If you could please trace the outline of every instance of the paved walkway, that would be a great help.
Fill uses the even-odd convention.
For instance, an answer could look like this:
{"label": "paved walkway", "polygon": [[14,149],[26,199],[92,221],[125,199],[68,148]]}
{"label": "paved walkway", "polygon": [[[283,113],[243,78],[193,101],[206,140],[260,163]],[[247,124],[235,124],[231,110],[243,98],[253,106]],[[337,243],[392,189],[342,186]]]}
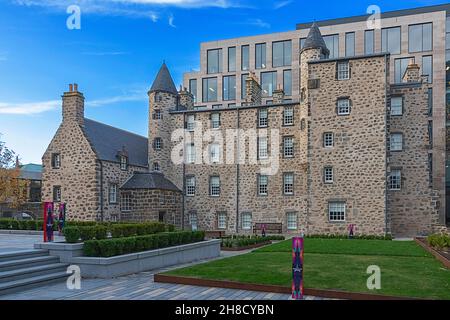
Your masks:
{"label": "paved walkway", "polygon": [[[154,274],[170,270],[175,268],[165,268],[167,269],[157,270],[111,279],[81,279],[81,290],[68,290],[65,282],[43,286],[38,288],[31,289],[17,293],[0,296],[0,300],[289,300],[291,296],[286,294],[266,293],[229,289],[215,288],[159,283],[154,283],[153,278]],[[32,249],[35,242],[41,242],[41,236],[23,235],[0,235],[0,253],[11,251]],[[243,254],[243,252],[222,252],[220,259],[235,255]],[[184,265],[178,267],[183,267],[202,263],[207,261],[200,261],[193,263]],[[307,297],[306,300],[320,300],[320,298],[311,297]]]}
{"label": "paved walkway", "polygon": [[[19,251],[35,249],[33,248],[34,243],[43,242],[43,235],[28,235],[6,234],[0,234],[0,254],[15,251]],[[59,237],[55,232],[55,241],[64,241],[64,237]]]}

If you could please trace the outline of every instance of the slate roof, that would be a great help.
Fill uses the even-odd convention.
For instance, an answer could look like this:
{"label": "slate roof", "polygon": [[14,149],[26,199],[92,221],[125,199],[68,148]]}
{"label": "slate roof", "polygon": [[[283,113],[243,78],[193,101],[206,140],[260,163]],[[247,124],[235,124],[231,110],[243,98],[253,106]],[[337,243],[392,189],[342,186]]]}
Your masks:
{"label": "slate roof", "polygon": [[151,172],[153,173],[136,173],[122,185],[120,189],[130,190],[141,189],[156,190],[154,189],[173,191],[177,191],[181,192],[172,182],[165,178],[162,173]]}
{"label": "slate roof", "polygon": [[20,172],[19,177],[20,179],[29,180],[42,180],[42,165],[34,164],[27,164],[20,167]]}
{"label": "slate roof", "polygon": [[316,49],[318,48],[322,48],[323,54],[328,55],[329,55],[329,49],[328,49],[322,36],[319,28],[316,22],[314,22],[310,29],[308,36],[305,41],[303,49],[312,48]]}
{"label": "slate roof", "polygon": [[150,90],[150,92],[166,92],[174,94],[178,94],[177,90],[170,73],[165,63],[163,63],[159,71],[155,80],[154,81]]}
{"label": "slate roof", "polygon": [[128,155],[128,164],[137,166],[148,167],[148,138],[120,129],[92,120],[85,118],[83,130],[100,160],[119,162],[118,154],[124,147]]}

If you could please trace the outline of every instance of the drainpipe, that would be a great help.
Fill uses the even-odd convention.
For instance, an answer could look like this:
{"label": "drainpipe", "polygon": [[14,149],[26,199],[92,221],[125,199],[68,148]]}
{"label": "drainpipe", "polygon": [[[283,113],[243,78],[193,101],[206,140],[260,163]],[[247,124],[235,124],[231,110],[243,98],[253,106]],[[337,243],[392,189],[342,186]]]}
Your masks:
{"label": "drainpipe", "polygon": [[[182,189],[182,218],[181,216],[182,222],[182,230],[185,230],[185,200],[186,202],[185,192],[186,188],[185,183],[186,172],[185,155],[185,150],[184,150],[186,146],[185,140],[185,136],[184,139],[183,158],[183,162]],[[183,113],[183,126],[185,125],[186,121],[186,113]],[[186,133],[187,132],[184,132],[184,136]]]}
{"label": "drainpipe", "polygon": [[102,161],[99,160],[100,168],[100,218],[102,223],[104,220],[104,212],[103,205],[104,201],[103,196],[104,192],[103,191],[103,166]]}
{"label": "drainpipe", "polygon": [[239,233],[239,211],[240,191],[240,186],[239,182],[240,170],[239,158],[240,154],[240,141],[239,137],[240,131],[240,110],[238,105],[237,107],[237,126],[238,130],[237,135],[237,140],[236,167],[236,233]]}
{"label": "drainpipe", "polygon": [[[388,88],[390,68],[390,63],[389,59],[387,55],[385,55],[386,76],[385,83],[385,136],[386,142],[385,165],[385,206],[384,210],[385,218],[385,235],[387,235],[388,231],[388,189],[387,185],[389,179],[387,170],[388,166],[388,154],[387,141],[388,133],[387,129],[388,121],[388,112],[387,114],[388,106],[388,96],[389,92]],[[391,231],[390,229],[391,233],[392,235],[392,229]]]}

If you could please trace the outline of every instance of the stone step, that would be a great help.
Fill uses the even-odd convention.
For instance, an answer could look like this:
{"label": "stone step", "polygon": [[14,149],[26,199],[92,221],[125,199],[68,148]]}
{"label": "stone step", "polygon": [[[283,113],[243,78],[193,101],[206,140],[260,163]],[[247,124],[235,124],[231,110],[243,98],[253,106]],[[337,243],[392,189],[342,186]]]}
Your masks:
{"label": "stone step", "polygon": [[50,256],[46,255],[48,256],[40,256],[28,258],[9,261],[6,261],[0,262],[0,272],[8,271],[11,270],[15,270],[23,268],[27,268],[31,267],[51,264],[59,262],[59,258]]}
{"label": "stone step", "polygon": [[43,256],[48,255],[48,251],[46,250],[26,250],[22,251],[17,251],[0,254],[0,263],[3,262],[18,260],[30,258],[39,256]]}
{"label": "stone step", "polygon": [[25,290],[43,286],[54,283],[61,282],[65,281],[69,275],[64,272],[59,272],[55,273],[42,275],[3,283],[0,283],[0,296],[5,294],[9,294]]}
{"label": "stone step", "polygon": [[58,263],[51,263],[53,264],[39,265],[41,266],[28,267],[19,269],[0,272],[0,284],[3,283],[22,279],[29,278],[42,275],[58,273],[59,272],[64,272],[67,270],[68,264]]}

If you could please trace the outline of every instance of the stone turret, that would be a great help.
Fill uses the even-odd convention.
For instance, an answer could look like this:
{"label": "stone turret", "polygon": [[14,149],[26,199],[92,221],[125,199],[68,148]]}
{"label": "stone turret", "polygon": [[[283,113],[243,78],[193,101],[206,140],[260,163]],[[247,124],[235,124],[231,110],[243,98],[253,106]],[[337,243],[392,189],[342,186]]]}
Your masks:
{"label": "stone turret", "polygon": [[82,93],[78,91],[78,84],[69,84],[69,91],[64,93],[62,97],[62,111],[63,123],[69,123],[73,122],[77,123],[81,126],[84,126],[84,97]]}
{"label": "stone turret", "polygon": [[179,96],[170,73],[165,63],[163,63],[148,93],[149,97],[149,167],[150,171],[158,171],[165,174],[171,171],[170,145],[172,129],[170,125],[170,112],[177,108],[179,101]]}

